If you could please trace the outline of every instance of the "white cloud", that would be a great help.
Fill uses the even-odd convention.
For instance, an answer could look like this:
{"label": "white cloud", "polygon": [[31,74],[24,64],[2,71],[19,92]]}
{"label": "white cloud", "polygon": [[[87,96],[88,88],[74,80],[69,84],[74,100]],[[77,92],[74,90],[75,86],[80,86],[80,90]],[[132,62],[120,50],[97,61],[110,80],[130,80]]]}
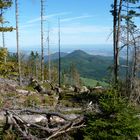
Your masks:
{"label": "white cloud", "polygon": [[[31,29],[34,27],[35,29],[35,25],[36,26],[39,24],[35,24],[39,21],[40,21],[40,16],[39,18],[33,19],[28,21],[24,24],[20,26],[21,27],[19,28],[24,30],[25,28],[28,29],[26,28]],[[78,20],[88,18],[94,17],[90,15],[83,15],[81,16],[73,17],[69,18],[65,18],[61,19],[61,22],[69,22],[74,20]],[[59,13],[48,15],[49,16],[44,16],[44,20],[58,16],[70,14],[70,12],[61,12],[63,13]],[[70,27],[69,29],[65,29],[67,30],[71,30]],[[39,28],[38,26],[37,28]]]}
{"label": "white cloud", "polygon": [[[107,26],[88,25],[75,25],[77,26],[61,27],[61,40],[62,44],[108,44],[112,41],[109,39],[108,41],[107,39],[111,31],[111,28]],[[58,33],[57,35],[58,30],[57,28],[53,28],[51,35],[52,41],[53,42],[57,43],[58,41]]]}
{"label": "white cloud", "polygon": [[[67,45],[76,44],[110,44],[112,40],[111,39],[107,40],[108,37],[111,32],[111,27],[109,26],[94,25],[82,24],[71,24],[63,25],[62,23],[61,28],[61,44],[69,44]],[[39,46],[40,44],[40,28],[29,28],[32,26],[32,22],[28,27],[27,30],[23,29],[19,31],[20,35],[19,37],[20,41],[20,46]],[[53,44],[58,44],[58,28],[54,27],[53,26],[50,30],[50,43]],[[16,46],[16,43],[15,32],[11,33],[8,33],[6,34],[7,40],[6,44],[10,46]],[[45,37],[43,38],[47,38],[47,33],[45,33]],[[25,25],[23,28],[26,27]]]}
{"label": "white cloud", "polygon": [[[64,34],[77,34],[86,33],[90,33],[94,34],[95,32],[95,34],[99,33],[103,33],[102,34],[111,32],[111,28],[107,26],[103,26],[91,25],[74,25],[76,26],[72,25],[74,26],[68,26],[70,27],[65,26],[61,27],[61,33]],[[56,32],[58,31],[58,28],[52,28],[53,31]]]}
{"label": "white cloud", "polygon": [[[56,13],[44,16],[43,17],[44,21],[45,20],[56,17],[57,15],[57,17],[70,14],[70,12],[62,12],[60,13]],[[27,23],[35,23],[41,20],[41,17],[40,17],[27,21]]]}
{"label": "white cloud", "polygon": [[61,22],[69,22],[70,21],[82,19],[94,17],[90,15],[82,15],[84,16],[80,16],[69,18],[67,18],[61,19]]}
{"label": "white cloud", "polygon": [[28,28],[28,29],[36,25],[34,24],[24,24],[20,26],[20,29],[23,29]]}

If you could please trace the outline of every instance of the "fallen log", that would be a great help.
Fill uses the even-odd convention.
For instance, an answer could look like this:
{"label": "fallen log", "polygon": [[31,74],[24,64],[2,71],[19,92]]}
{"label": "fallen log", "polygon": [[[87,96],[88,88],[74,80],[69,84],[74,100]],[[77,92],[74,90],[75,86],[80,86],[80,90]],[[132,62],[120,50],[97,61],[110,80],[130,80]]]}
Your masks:
{"label": "fallen log", "polygon": [[[48,140],[52,139],[54,137],[62,135],[62,134],[77,128],[84,127],[85,125],[85,121],[84,116],[80,116],[75,118],[76,119],[70,119],[61,114],[57,112],[49,112],[42,110],[23,109],[21,110],[13,110],[5,109],[5,115],[6,125],[10,124],[11,126],[12,124],[12,128],[16,129],[18,135],[19,133],[21,137],[28,140],[28,139],[35,140],[43,139]],[[35,131],[39,131],[39,133],[36,134],[32,133]],[[40,135],[38,136],[37,134],[38,134]]]}

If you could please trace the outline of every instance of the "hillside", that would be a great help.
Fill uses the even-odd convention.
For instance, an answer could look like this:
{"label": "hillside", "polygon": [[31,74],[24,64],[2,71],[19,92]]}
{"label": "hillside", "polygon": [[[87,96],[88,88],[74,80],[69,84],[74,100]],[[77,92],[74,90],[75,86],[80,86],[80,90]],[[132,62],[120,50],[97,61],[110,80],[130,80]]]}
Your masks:
{"label": "hillside", "polygon": [[83,85],[87,86],[88,87],[96,87],[97,86],[108,87],[109,84],[103,81],[99,81],[92,79],[86,78],[82,78],[81,76],[81,78]]}
{"label": "hillside", "polygon": [[[59,53],[57,52],[52,54],[51,53],[50,58],[51,60],[55,60],[58,59],[59,55]],[[62,52],[60,53],[61,57],[63,57],[67,55],[68,55],[68,53]],[[44,58],[45,62],[49,61],[48,60],[48,56],[47,54]]]}
{"label": "hillside", "polygon": [[[68,71],[69,68],[72,63],[75,64],[75,65],[79,72],[81,77],[89,78],[91,79],[102,80],[108,78],[109,78],[111,72],[110,67],[112,66],[113,62],[113,58],[110,56],[103,56],[95,55],[91,55],[81,50],[76,50],[71,53],[67,55],[62,58],[61,59],[61,63],[62,71]],[[125,60],[121,59],[121,63],[123,63],[123,61]],[[59,61],[57,60],[54,62],[56,63]]]}

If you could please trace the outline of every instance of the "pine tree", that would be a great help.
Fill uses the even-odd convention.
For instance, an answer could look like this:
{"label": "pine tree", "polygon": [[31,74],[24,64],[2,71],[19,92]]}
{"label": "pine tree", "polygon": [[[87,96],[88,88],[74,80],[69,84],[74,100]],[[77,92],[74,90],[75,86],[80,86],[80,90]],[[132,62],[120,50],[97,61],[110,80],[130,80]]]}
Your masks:
{"label": "pine tree", "polygon": [[15,63],[11,61],[8,61],[6,64],[4,61],[7,56],[8,56],[8,52],[7,48],[0,47],[0,75],[5,77],[8,76],[12,75],[16,73]]}
{"label": "pine tree", "polygon": [[79,86],[80,84],[80,75],[74,63],[73,62],[70,66],[70,79],[71,85],[74,85]]}
{"label": "pine tree", "polygon": [[14,28],[12,27],[3,27],[3,25],[5,21],[4,16],[3,15],[5,14],[3,14],[5,10],[6,10],[10,7],[12,6],[12,0],[0,0],[0,7],[1,11],[0,16],[0,21],[1,25],[0,28],[0,32],[6,32],[10,31],[10,32],[14,30]]}

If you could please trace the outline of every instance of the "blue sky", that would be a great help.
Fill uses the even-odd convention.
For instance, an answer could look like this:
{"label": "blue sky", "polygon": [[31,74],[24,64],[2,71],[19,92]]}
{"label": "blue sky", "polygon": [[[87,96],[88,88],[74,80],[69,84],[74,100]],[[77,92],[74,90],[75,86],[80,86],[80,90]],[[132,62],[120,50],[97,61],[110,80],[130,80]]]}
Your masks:
{"label": "blue sky", "polygon": [[[110,13],[111,5],[113,1],[111,0],[104,0],[106,1],[100,0],[46,0],[45,5],[45,14],[44,18],[45,20],[44,25],[45,31],[44,35],[45,37],[44,42],[46,45],[46,41],[48,28],[49,25],[50,31],[50,45],[57,45],[58,39],[58,18],[62,19],[61,20],[61,44],[73,45],[88,44],[112,44],[112,38],[107,39],[112,30],[112,17]],[[40,0],[19,0],[19,24],[20,44],[21,48],[32,47],[40,46]],[[15,47],[16,45],[15,35],[15,31],[11,33],[5,33],[6,42],[6,46],[9,48]],[[16,26],[15,25],[14,3],[13,5],[5,14],[6,20],[10,21],[10,25]]]}

